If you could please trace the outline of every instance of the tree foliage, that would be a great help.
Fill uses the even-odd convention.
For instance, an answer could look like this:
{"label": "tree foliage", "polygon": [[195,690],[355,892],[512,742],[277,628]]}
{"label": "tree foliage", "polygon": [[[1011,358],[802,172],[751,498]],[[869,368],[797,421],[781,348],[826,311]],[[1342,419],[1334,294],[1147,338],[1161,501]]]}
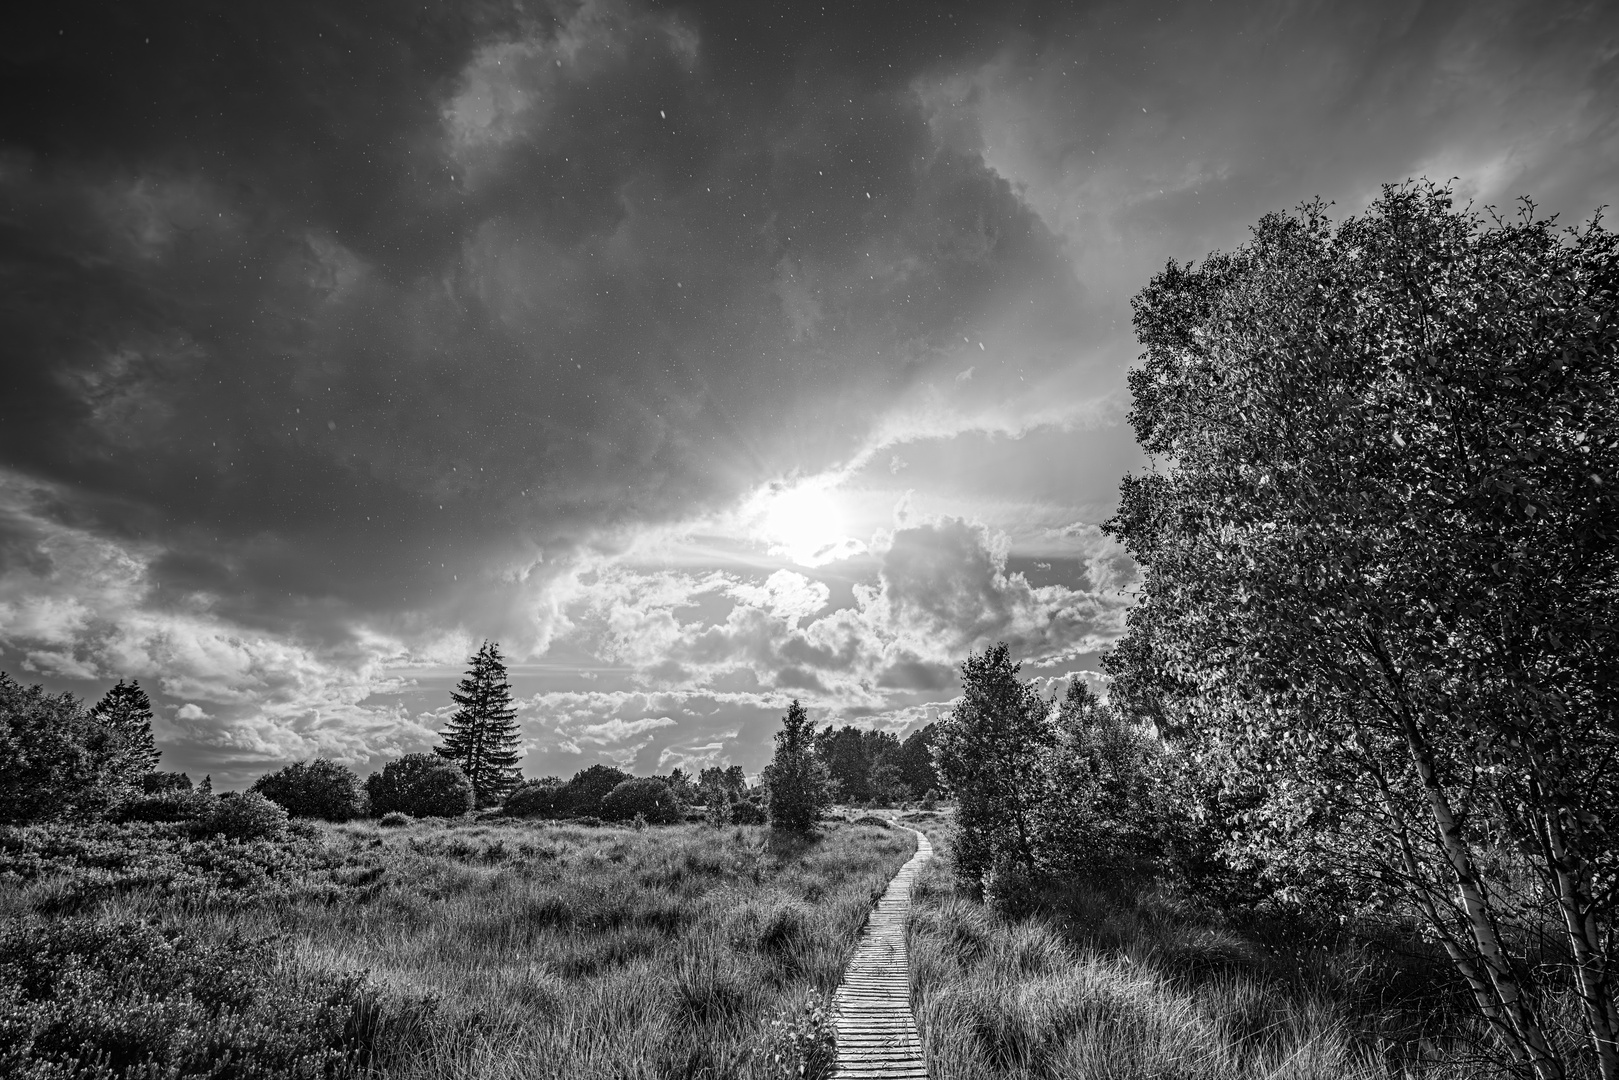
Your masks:
{"label": "tree foliage", "polygon": [[382,770],[367,777],[366,788],[372,814],[380,816],[395,811],[415,817],[455,817],[468,813],[474,806],[473,788],[465,775],[457,765],[433,754],[413,754],[388,762]]}
{"label": "tree foliage", "polygon": [[441,734],[442,743],[434,752],[459,766],[472,786],[478,806],[496,805],[522,779],[518,764],[520,739],[507,673],[497,644],[486,641],[469,661],[471,665],[450,696],[458,707]]}
{"label": "tree foliage", "polygon": [[1004,641],[968,658],[962,665],[963,698],[937,726],[934,754],[938,774],[957,800],[958,837],[954,849],[954,866],[959,881],[971,892],[981,889],[984,877],[997,862],[1008,863],[1030,876],[1037,871],[1037,815],[1044,796],[1044,755],[1055,743],[1055,734],[1047,719],[1049,708],[1038,692],[1018,678],[1021,665],[1013,661]]}
{"label": "tree foliage", "polygon": [[721,804],[741,796],[748,790],[745,772],[742,767],[733,765],[728,767],[712,766],[703,768],[699,774],[697,786],[704,802],[709,805]]}
{"label": "tree foliage", "polygon": [[1066,875],[1113,876],[1134,874],[1162,853],[1159,846],[1165,822],[1162,792],[1154,788],[1164,780],[1159,748],[1153,738],[1129,723],[1077,678],[1071,681],[1056,713],[1050,720],[1054,738],[1031,782],[1044,788],[1035,816],[1036,858],[1042,872]]}
{"label": "tree foliage", "polygon": [[503,814],[514,817],[555,817],[557,795],[564,783],[557,777],[546,778],[525,780],[510,791],[503,802]]}
{"label": "tree foliage", "polygon": [[340,763],[324,759],[315,759],[307,763],[297,762],[262,777],[250,788],[283,807],[291,817],[315,818],[338,822],[364,816],[366,812],[365,790],[356,774]]}
{"label": "tree foliage", "polygon": [[681,805],[662,778],[654,777],[634,777],[615,786],[602,800],[601,816],[608,821],[628,821],[640,816],[650,824],[670,824],[680,821],[682,817]]}
{"label": "tree foliage", "polygon": [[622,782],[632,779],[630,774],[611,766],[596,764],[577,773],[558,790],[555,799],[556,816],[602,816],[603,801],[608,794]]}
{"label": "tree foliage", "polygon": [[90,711],[90,718],[122,735],[125,742],[126,768],[138,776],[156,769],[160,754],[155,745],[152,730],[153,711],[147,694],[141,689],[137,679],[126,684],[121,678]]}
{"label": "tree foliage", "polygon": [[905,796],[900,787],[897,761],[901,748],[899,740],[891,732],[859,729],[850,724],[841,728],[829,727],[816,732],[814,742],[816,753],[824,761],[835,784],[838,798],[847,803],[864,804],[875,802],[886,803]]}
{"label": "tree foliage", "polygon": [[[1146,351],[1131,378],[1134,429],[1156,467],[1123,483],[1121,508],[1109,526],[1145,570],[1142,596],[1110,665],[1115,699],[1231,776],[1260,778],[1231,853],[1298,893],[1329,882],[1371,904],[1405,904],[1440,938],[1505,1048],[1542,1077],[1565,1076],[1571,1060],[1550,1029],[1544,973],[1530,954],[1561,956],[1583,1007],[1589,1050],[1606,1078],[1618,1076],[1614,910],[1619,897],[1619,713],[1619,507],[1613,486],[1619,471],[1619,246],[1598,225],[1567,233],[1532,215],[1486,221],[1455,209],[1447,190],[1424,185],[1387,189],[1366,215],[1332,227],[1319,204],[1261,220],[1249,245],[1197,267],[1169,264],[1135,300],[1135,326]],[[1525,943],[1550,934],[1562,940],[1549,954]]]}
{"label": "tree foliage", "polygon": [[789,831],[806,832],[812,829],[832,800],[832,784],[828,767],[815,752],[813,724],[803,706],[794,698],[774,739],[775,747],[772,761],[763,771],[762,784],[767,794],[767,808],[772,825]]}
{"label": "tree foliage", "polygon": [[98,815],[139,790],[141,777],[148,770],[137,747],[133,753],[127,731],[95,720],[72,694],[50,694],[38,686],[25,687],[0,671],[0,823],[17,824],[63,818],[83,818]]}
{"label": "tree foliage", "polygon": [[933,762],[932,748],[938,729],[936,724],[930,723],[910,733],[902,743],[895,761],[899,782],[905,787],[909,798],[921,798],[939,787],[939,778]]}

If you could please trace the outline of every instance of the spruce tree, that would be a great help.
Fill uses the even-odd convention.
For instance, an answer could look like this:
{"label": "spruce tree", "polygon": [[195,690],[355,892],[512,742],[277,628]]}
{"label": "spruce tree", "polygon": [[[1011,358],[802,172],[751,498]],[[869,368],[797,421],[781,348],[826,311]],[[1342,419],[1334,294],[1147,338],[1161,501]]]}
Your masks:
{"label": "spruce tree", "polygon": [[90,711],[90,717],[97,722],[118,732],[124,738],[127,748],[124,752],[124,759],[137,778],[155,769],[160,753],[155,746],[151,728],[153,713],[149,698],[135,679],[126,684],[121,678]]}
{"label": "spruce tree", "polygon": [[521,780],[517,749],[520,740],[508,677],[497,645],[486,641],[470,660],[471,666],[450,696],[458,708],[441,734],[442,744],[434,752],[458,765],[471,783],[478,807],[496,804]]}

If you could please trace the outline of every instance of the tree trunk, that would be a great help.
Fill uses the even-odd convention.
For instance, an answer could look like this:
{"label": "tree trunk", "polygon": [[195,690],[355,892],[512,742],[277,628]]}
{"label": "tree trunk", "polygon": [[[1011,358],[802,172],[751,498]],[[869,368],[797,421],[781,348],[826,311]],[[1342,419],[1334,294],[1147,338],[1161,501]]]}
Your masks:
{"label": "tree trunk", "polygon": [[1475,958],[1455,936],[1448,921],[1440,914],[1412,842],[1410,826],[1372,752],[1364,731],[1357,730],[1357,739],[1367,760],[1367,767],[1377,786],[1398,843],[1408,885],[1407,892],[1437,934],[1451,962],[1468,984],[1477,1005],[1489,1026],[1495,1032],[1518,1065],[1530,1064],[1529,1056],[1519,1040],[1495,985],[1479,968]]}
{"label": "tree trunk", "polygon": [[1557,887],[1559,909],[1563,917],[1593,1048],[1596,1053],[1602,1080],[1619,1080],[1619,1043],[1616,1039],[1619,1022],[1611,977],[1603,956],[1587,880],[1578,873],[1579,859],[1570,855],[1554,814],[1548,813],[1546,830]]}
{"label": "tree trunk", "polygon": [[1431,751],[1404,701],[1398,711],[1411,758],[1422,783],[1442,850],[1452,869],[1469,930],[1515,1036],[1540,1080],[1564,1080],[1565,1068],[1548,1039],[1540,1021],[1523,992],[1499,938],[1489,900],[1480,884],[1468,846],[1434,767]]}

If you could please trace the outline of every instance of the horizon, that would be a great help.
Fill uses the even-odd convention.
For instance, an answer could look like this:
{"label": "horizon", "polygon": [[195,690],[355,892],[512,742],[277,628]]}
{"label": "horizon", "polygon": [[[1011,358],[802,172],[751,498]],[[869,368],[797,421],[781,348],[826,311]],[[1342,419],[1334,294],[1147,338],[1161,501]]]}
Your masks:
{"label": "horizon", "polygon": [[160,765],[235,790],[295,760],[330,757],[364,773],[435,745],[469,655],[486,638],[506,653],[531,778],[609,764],[638,775],[737,764],[756,777],[788,700],[802,699],[814,720],[908,733],[950,707],[966,655],[1004,639],[1042,690],[1100,677],[1099,658],[1121,634],[1136,569],[1100,526],[1115,510],[1119,479],[1145,465],[1127,422],[1132,298],[1160,268],[1240,246],[1259,217],[1323,198],[1338,221],[1361,212],[1387,183],[1450,182],[1459,202],[1512,214],[1520,196],[1576,226],[1619,198],[1619,122],[1612,107],[1619,10],[1573,4],[1171,5],[755,5],[593,3],[546,6],[296,7],[187,16],[157,3],[34,12],[1,48],[10,101],[0,125],[1,259],[9,286],[0,417],[0,671],[94,703],[117,679],[137,679],[152,697]]}

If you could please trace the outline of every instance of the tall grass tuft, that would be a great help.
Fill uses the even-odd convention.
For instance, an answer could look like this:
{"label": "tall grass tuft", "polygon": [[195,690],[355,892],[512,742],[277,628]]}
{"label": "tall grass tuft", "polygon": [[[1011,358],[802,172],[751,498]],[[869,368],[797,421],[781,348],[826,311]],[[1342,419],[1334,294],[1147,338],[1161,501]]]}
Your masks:
{"label": "tall grass tuft", "polygon": [[932,1080],[1035,1080],[1039,1078],[1175,1078],[1179,1080],[1416,1080],[1470,1080],[1507,1074],[1477,1052],[1479,1033],[1453,989],[1443,957],[1395,949],[1363,933],[1328,934],[1278,915],[1233,919],[1171,894],[1129,895],[1083,883],[1045,896],[1020,918],[1003,917],[955,891],[944,860],[934,860],[917,879],[908,930],[912,1000]]}

